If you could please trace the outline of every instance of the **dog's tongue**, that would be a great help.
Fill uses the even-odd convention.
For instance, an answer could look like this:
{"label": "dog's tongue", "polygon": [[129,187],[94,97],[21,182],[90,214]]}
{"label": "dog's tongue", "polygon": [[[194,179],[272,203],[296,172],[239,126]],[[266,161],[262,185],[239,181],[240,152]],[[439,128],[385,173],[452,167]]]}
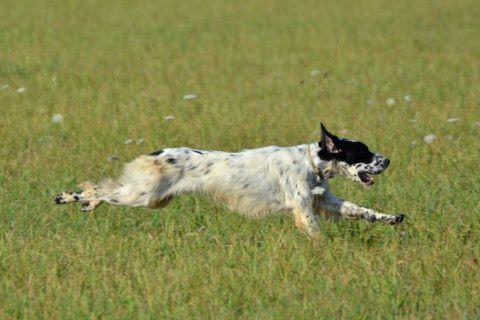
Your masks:
{"label": "dog's tongue", "polygon": [[373,185],[374,183],[374,179],[367,174],[368,173],[363,172],[359,174],[359,176],[363,183],[364,183],[369,186]]}

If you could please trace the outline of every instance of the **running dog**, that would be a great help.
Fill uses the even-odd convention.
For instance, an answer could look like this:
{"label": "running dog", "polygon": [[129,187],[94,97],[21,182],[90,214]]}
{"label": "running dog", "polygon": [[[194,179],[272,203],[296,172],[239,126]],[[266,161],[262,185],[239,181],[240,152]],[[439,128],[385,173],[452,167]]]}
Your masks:
{"label": "running dog", "polygon": [[125,165],[122,176],[116,180],[106,180],[99,184],[84,182],[78,187],[83,191],[75,192],[62,192],[55,197],[55,203],[60,204],[82,202],[81,211],[91,211],[103,202],[134,207],[160,208],[166,206],[174,197],[186,193],[195,193],[205,195],[227,204],[231,209],[252,217],[263,217],[276,212],[288,212],[293,215],[296,227],[315,237],[319,230],[316,216],[321,212],[327,212],[335,218],[363,219],[391,224],[399,224],[405,219],[403,214],[390,215],[359,206],[336,197],[329,191],[328,180],[336,176],[342,176],[366,186],[371,186],[374,182],[372,175],[380,174],[388,167],[390,160],[380,154],[372,153],[364,143],[338,137],[332,134],[321,124],[321,140],[315,143],[284,147],[271,146],[262,148],[245,150],[235,153],[184,148],[171,148],[159,150],[148,155],[142,155]]}

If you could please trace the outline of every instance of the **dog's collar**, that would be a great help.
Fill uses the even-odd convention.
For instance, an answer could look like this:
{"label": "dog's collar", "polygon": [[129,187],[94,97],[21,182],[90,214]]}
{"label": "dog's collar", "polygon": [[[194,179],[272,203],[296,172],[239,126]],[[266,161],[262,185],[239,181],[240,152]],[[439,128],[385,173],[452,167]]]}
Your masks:
{"label": "dog's collar", "polygon": [[319,168],[321,167],[316,166],[311,155],[311,151],[310,150],[311,146],[309,144],[307,147],[307,153],[308,159],[315,173],[320,179],[325,180],[321,169]]}

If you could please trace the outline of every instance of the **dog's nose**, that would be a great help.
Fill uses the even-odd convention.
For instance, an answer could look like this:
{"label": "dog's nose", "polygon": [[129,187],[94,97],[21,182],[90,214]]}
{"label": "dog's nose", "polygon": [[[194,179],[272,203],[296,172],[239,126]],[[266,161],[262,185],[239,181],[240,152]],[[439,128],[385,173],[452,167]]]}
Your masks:
{"label": "dog's nose", "polygon": [[390,161],[387,157],[384,161],[385,168],[388,167],[388,166],[390,162]]}

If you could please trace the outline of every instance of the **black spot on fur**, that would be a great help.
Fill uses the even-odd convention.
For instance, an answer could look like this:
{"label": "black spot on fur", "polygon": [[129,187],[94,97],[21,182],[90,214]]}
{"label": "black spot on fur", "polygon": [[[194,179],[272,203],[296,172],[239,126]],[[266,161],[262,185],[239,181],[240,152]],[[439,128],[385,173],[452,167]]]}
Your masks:
{"label": "black spot on fur", "polygon": [[249,187],[249,183],[246,183],[245,186],[244,184],[242,188],[245,189]]}
{"label": "black spot on fur", "polygon": [[205,170],[204,174],[206,175],[210,173],[211,171],[212,170],[208,169],[206,170]]}
{"label": "black spot on fur", "polygon": [[110,198],[110,202],[115,203],[116,203],[120,202],[116,199],[112,198],[111,200]]}
{"label": "black spot on fur", "polygon": [[198,150],[192,149],[192,151],[198,154],[203,155],[204,153]]}
{"label": "black spot on fur", "polygon": [[79,199],[80,199],[78,195],[74,194],[73,197],[75,201],[79,201]]}
{"label": "black spot on fur", "polygon": [[178,163],[176,162],[178,161],[174,158],[167,158],[167,163],[172,164]]}
{"label": "black spot on fur", "polygon": [[165,151],[162,149],[159,150],[151,153],[148,155],[155,156],[156,156],[161,154]]}

